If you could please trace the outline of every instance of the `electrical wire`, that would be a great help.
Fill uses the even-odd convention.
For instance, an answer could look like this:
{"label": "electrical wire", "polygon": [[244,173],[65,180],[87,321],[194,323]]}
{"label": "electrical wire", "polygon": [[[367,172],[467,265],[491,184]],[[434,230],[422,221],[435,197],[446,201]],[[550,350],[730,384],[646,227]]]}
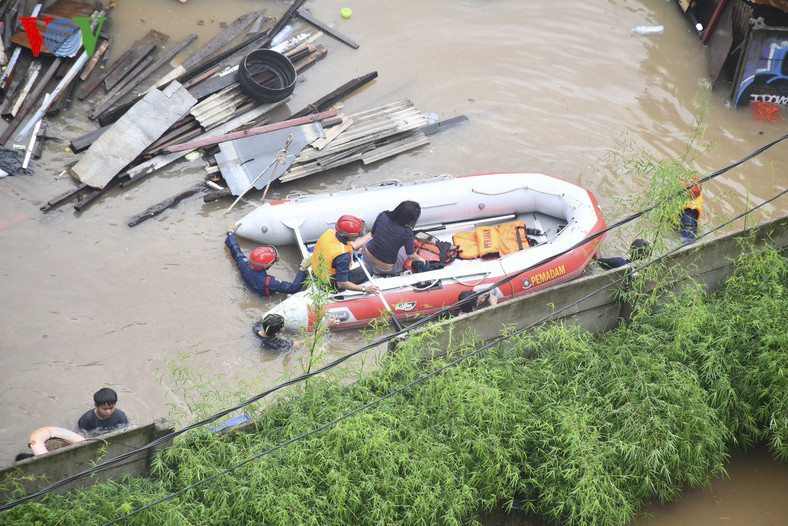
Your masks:
{"label": "electrical wire", "polygon": [[[458,307],[463,302],[459,301],[432,314],[419,319],[408,327],[384,336],[317,369],[286,381],[256,395],[230,408],[223,410],[201,420],[162,436],[139,448],[122,454],[77,473],[64,478],[30,494],[0,505],[0,511],[6,510],[45,494],[81,478],[103,470],[171,441],[176,437],[191,430],[214,422],[220,418],[262,399],[269,395],[286,387],[302,382],[340,365],[357,355],[433,321]],[[464,301],[468,301],[483,293],[505,284],[542,265],[550,262],[585,245],[663,205],[667,202],[683,195],[686,190],[682,189],[645,209],[628,216],[577,243],[563,251],[548,257],[535,264],[504,278],[482,290],[477,291]],[[699,180],[693,184],[702,184],[740,165],[788,138],[787,134],[754,151],[737,161]]]}
{"label": "electrical wire", "polygon": [[507,340],[549,320],[557,314],[568,310],[588,299],[628,279],[636,273],[672,255],[679,250],[700,240],[755,211],[788,193],[787,188],[771,198],[712,229],[693,240],[670,250],[664,254],[638,267],[633,266],[627,273],[620,277],[561,308],[518,330],[494,338],[481,347],[463,355],[424,375],[380,397],[310,431],[291,439],[218,472],[144,506],[136,509],[129,513],[104,524],[104,526],[115,524],[182,494],[187,491],[221,476],[229,473],[253,461],[268,455],[293,443],[300,441],[378,404],[413,386],[439,374],[445,370],[485,351]]}

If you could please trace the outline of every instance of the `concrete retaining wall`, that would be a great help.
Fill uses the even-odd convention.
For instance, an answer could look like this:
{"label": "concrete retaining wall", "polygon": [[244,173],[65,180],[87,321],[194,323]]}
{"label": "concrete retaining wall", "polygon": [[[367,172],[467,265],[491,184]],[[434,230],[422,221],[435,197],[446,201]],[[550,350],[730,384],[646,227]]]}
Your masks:
{"label": "concrete retaining wall", "polygon": [[[33,492],[57,481],[80,472],[102,461],[107,460],[141,447],[173,431],[175,427],[169,422],[162,419],[146,425],[135,426],[110,433],[15,463],[10,466],[0,469],[0,498],[5,501]],[[56,490],[61,494],[77,487],[112,478],[119,478],[124,475],[139,476],[147,476],[153,451],[147,450],[105,470],[101,471],[90,477],[83,477]],[[166,447],[169,443],[158,448]]]}
{"label": "concrete retaining wall", "polygon": [[[540,292],[439,323],[429,328],[416,329],[410,334],[415,335],[426,330],[436,330],[439,348],[448,348],[455,339],[461,338],[472,331],[477,338],[488,340],[498,336],[504,326],[521,328],[546,316],[579,325],[593,333],[614,329],[630,308],[616,299],[621,283],[609,286],[628,272],[628,267],[607,272],[598,272]],[[51,483],[82,471],[102,461],[141,447],[174,430],[173,425],[164,419],[153,423],[113,432],[96,439],[68,446],[43,455],[19,462],[0,470],[0,497],[5,501],[37,490]],[[668,264],[686,270],[691,278],[713,289],[719,286],[732,272],[732,262],[740,253],[739,239],[752,237],[759,246],[769,240],[781,250],[788,246],[788,217],[783,217],[747,230],[742,230],[684,248],[666,260]],[[83,485],[124,475],[145,476],[149,474],[150,460],[154,452],[149,450],[109,469],[99,472],[93,477],[84,477],[56,490],[62,493]],[[566,311],[550,316],[557,309],[586,298]],[[590,294],[606,286],[610,287],[597,294]],[[398,342],[394,339],[389,346],[395,348]],[[16,484],[17,491],[7,487]],[[680,281],[674,286],[681,287]]]}
{"label": "concrete retaining wall", "polygon": [[[489,340],[500,335],[504,326],[519,329],[546,316],[551,320],[562,320],[567,323],[576,324],[594,333],[614,329],[629,310],[629,306],[616,300],[616,295],[623,285],[617,284],[592,296],[566,311],[550,316],[556,310],[573,303],[620,278],[630,270],[628,266],[606,272],[600,271],[519,299],[503,303],[438,323],[430,329],[424,328],[415,330],[410,334],[417,335],[426,330],[435,331],[438,347],[444,349],[459,341],[472,331],[478,339]],[[706,285],[713,290],[732,274],[732,262],[740,253],[739,240],[752,236],[757,246],[762,246],[768,239],[781,250],[788,246],[788,217],[782,217],[754,227],[737,231],[718,238],[698,242],[684,248],[665,260],[668,266],[673,266],[683,269],[693,279]],[[389,347],[393,349],[403,340],[392,340]],[[675,287],[682,287],[680,280]]]}

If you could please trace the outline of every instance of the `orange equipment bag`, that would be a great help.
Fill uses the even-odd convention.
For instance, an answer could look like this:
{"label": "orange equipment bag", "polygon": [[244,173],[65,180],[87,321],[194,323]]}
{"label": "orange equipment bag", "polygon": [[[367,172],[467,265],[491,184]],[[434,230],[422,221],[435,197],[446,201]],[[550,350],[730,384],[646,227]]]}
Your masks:
{"label": "orange equipment bag", "polygon": [[[458,256],[459,251],[457,247],[446,241],[441,241],[436,237],[425,232],[417,232],[414,241],[415,253],[420,256],[427,262],[437,262],[429,267],[433,269],[441,268],[445,265],[455,260]],[[404,265],[404,270],[412,270],[412,260],[407,260]]]}
{"label": "orange equipment bag", "polygon": [[527,237],[526,227],[524,221],[515,221],[498,225],[498,229],[501,239],[499,254],[504,255],[527,249],[530,246]]}
{"label": "orange equipment bag", "polygon": [[472,259],[491,254],[505,255],[529,248],[526,228],[523,221],[515,221],[494,226],[484,226],[476,228],[475,231],[462,231],[455,234],[452,239],[453,243],[459,247],[459,257],[463,259]]}
{"label": "orange equipment bag", "polygon": [[453,235],[452,240],[453,244],[459,246],[459,257],[462,259],[474,259],[480,257],[479,246],[476,237],[475,232],[471,231],[461,231]]}

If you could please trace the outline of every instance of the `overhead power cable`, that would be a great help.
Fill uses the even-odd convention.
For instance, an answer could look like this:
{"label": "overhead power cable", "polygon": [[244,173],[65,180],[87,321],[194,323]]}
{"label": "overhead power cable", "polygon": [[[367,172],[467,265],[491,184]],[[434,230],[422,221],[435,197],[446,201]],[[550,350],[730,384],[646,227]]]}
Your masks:
{"label": "overhead power cable", "polygon": [[788,193],[787,188],[771,198],[712,229],[688,243],[675,247],[664,254],[638,267],[633,266],[630,270],[621,277],[591,292],[567,305],[544,316],[535,322],[515,331],[498,336],[479,348],[467,353],[384,395],[314,429],[280,444],[176,491],[149,504],[138,508],[127,514],[104,524],[104,526],[110,526],[178,496],[191,489],[229,473],[247,464],[315,434],[344,420],[356,414],[366,410],[397,394],[442,372],[507,340],[549,320],[555,316],[572,308],[592,297],[628,279],[636,273],[672,255],[679,250],[698,241],[755,211]]}
{"label": "overhead power cable", "polygon": [[[103,470],[171,441],[176,437],[189,431],[214,422],[220,418],[262,399],[269,395],[286,387],[302,382],[340,365],[355,356],[437,319],[442,315],[458,307],[459,301],[437,312],[419,319],[408,327],[384,336],[317,369],[286,381],[256,395],[230,408],[223,410],[201,420],[162,436],[141,447],[117,456],[75,474],[68,476],[28,495],[0,505],[0,512],[43,495],[81,478]],[[563,251],[546,258],[533,265],[519,271],[475,292],[473,297],[505,284],[532,270],[552,261],[585,245],[663,205],[667,202],[683,195],[686,190],[682,189],[675,193],[648,207],[631,215],[580,241]],[[761,147],[739,160],[699,180],[694,184],[701,184],[719,176],[753,158],[788,138],[787,134]]]}

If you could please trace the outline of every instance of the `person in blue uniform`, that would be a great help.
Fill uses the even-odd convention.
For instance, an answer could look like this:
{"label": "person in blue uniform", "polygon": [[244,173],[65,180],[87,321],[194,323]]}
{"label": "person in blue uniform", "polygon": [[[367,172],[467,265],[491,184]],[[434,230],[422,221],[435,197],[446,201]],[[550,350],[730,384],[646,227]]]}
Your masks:
{"label": "person in blue uniform", "polygon": [[263,296],[268,297],[275,293],[292,294],[300,291],[309,265],[309,259],[302,261],[299,271],[292,282],[279,280],[267,273],[268,269],[279,260],[279,254],[273,246],[265,246],[259,247],[252,251],[247,259],[239,245],[235,233],[236,225],[229,225],[225,242],[231,253],[246,284],[255,291]]}
{"label": "person in blue uniform", "polygon": [[626,265],[634,261],[642,259],[647,259],[651,253],[651,248],[649,243],[642,239],[635,239],[630,246],[630,259],[621,257],[603,258],[598,258],[597,262],[603,270],[608,270]]}

